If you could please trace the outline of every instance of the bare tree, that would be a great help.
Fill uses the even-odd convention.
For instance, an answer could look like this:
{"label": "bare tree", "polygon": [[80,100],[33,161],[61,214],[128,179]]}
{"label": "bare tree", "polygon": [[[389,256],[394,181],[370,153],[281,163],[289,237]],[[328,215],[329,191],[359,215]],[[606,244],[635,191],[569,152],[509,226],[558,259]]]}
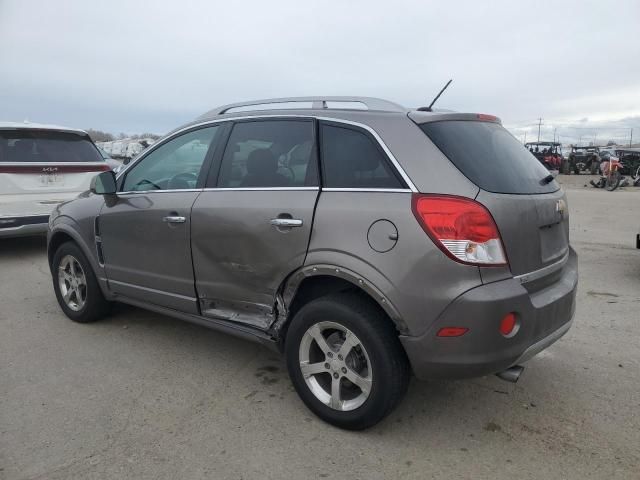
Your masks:
{"label": "bare tree", "polygon": [[100,130],[88,129],[86,130],[93,142],[100,142],[111,141],[115,138],[114,137],[113,135],[107,132],[102,131]]}

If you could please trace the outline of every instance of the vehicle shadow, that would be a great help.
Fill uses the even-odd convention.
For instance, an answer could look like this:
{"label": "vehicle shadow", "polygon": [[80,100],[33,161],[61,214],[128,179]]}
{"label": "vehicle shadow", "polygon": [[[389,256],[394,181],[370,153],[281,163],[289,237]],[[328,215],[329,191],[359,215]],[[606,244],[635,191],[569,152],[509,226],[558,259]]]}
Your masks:
{"label": "vehicle shadow", "polygon": [[[287,372],[284,356],[265,347],[224,333],[123,304],[116,304],[111,316],[102,326],[110,330],[124,331],[141,341],[143,335],[146,344],[175,356],[175,361],[183,362],[187,356],[199,364],[196,368],[212,379],[211,389],[223,379],[214,377],[222,356],[228,369],[234,372],[235,389],[247,388],[252,399],[259,398],[261,403],[255,405],[246,400],[251,408],[259,406],[267,412],[283,408],[281,401],[287,403],[291,418],[298,417],[298,421],[311,422],[319,432],[329,432],[337,436],[351,436],[351,432],[336,429],[313,417],[296,395]],[[467,440],[472,442],[491,433],[513,430],[505,416],[518,423],[518,413],[529,405],[533,391],[500,380],[491,375],[480,378],[456,381],[418,381],[412,377],[407,395],[395,411],[381,423],[359,435],[414,436],[413,428],[438,432],[443,435],[451,435],[451,419],[455,418],[458,440],[463,448]],[[180,369],[189,370],[196,376],[192,366],[185,363]]]}
{"label": "vehicle shadow", "polygon": [[23,237],[0,239],[0,261],[6,258],[16,257],[14,256],[32,255],[39,252],[46,253],[47,240],[45,235],[35,236]]}

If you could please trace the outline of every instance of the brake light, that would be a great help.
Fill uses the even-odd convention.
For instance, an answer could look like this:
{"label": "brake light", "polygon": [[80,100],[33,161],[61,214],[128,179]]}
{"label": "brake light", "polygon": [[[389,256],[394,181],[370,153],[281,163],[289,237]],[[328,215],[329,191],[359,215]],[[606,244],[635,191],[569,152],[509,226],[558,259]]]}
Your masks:
{"label": "brake light", "polygon": [[493,115],[485,114],[477,114],[477,116],[478,120],[494,122],[498,122],[500,121],[498,117]]}
{"label": "brake light", "polygon": [[507,260],[498,228],[492,216],[484,206],[473,200],[461,197],[442,195],[428,195],[414,194],[412,201],[413,212],[423,229],[437,246],[450,258],[461,263],[483,266],[490,266],[507,265]]}

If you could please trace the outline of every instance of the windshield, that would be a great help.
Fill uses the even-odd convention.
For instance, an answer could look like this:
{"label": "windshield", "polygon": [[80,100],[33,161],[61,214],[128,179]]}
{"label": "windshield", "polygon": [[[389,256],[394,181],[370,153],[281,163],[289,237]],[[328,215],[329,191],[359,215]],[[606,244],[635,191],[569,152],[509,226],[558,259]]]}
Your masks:
{"label": "windshield", "polygon": [[549,171],[532,155],[530,151],[499,124],[495,123],[474,121],[459,121],[439,121],[422,124],[420,127],[434,143],[464,175],[481,188],[489,192],[511,194],[539,194],[557,191],[559,187],[555,180],[547,183],[541,181],[549,176]]}
{"label": "windshield", "polygon": [[7,130],[0,132],[0,162],[30,163],[41,162],[47,163],[70,162],[100,162],[104,160],[94,145],[87,137],[72,133],[52,131],[32,130]]}

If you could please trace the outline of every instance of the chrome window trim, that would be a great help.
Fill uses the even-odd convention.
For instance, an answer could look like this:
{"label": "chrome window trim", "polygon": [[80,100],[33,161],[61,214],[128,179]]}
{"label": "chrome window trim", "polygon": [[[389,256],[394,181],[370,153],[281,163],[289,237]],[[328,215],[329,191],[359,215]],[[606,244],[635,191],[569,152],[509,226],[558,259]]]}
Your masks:
{"label": "chrome window trim", "polygon": [[412,193],[412,189],[405,189],[383,188],[345,188],[331,187],[327,187],[322,189],[323,191],[332,192],[369,192],[376,193],[374,192],[389,193]]}
{"label": "chrome window trim", "polygon": [[124,173],[132,168],[139,162],[156,149],[186,131],[197,128],[220,123],[251,119],[284,119],[291,118],[314,119],[327,121],[349,125],[361,128],[369,132],[376,140],[390,160],[396,170],[400,175],[408,186],[411,192],[418,193],[417,189],[409,177],[378,133],[371,127],[363,123],[332,117],[312,115],[295,115],[277,114],[271,115],[259,114],[257,115],[250,115],[227,118],[211,119],[201,122],[189,125],[174,132],[169,136],[149,147],[124,169],[117,173],[116,179],[119,179]]}
{"label": "chrome window trim", "polygon": [[570,254],[568,250],[562,259],[552,264],[546,266],[540,269],[527,273],[515,276],[513,278],[523,284],[533,281],[548,275],[562,268],[568,261]]}
{"label": "chrome window trim", "polygon": [[310,186],[306,187],[214,187],[204,188],[203,191],[269,191],[318,191],[320,188],[317,186]]}
{"label": "chrome window trim", "polygon": [[157,190],[134,191],[130,191],[116,192],[117,196],[134,194],[140,194],[161,193],[165,193],[188,192],[201,192],[203,189],[155,189]]}

